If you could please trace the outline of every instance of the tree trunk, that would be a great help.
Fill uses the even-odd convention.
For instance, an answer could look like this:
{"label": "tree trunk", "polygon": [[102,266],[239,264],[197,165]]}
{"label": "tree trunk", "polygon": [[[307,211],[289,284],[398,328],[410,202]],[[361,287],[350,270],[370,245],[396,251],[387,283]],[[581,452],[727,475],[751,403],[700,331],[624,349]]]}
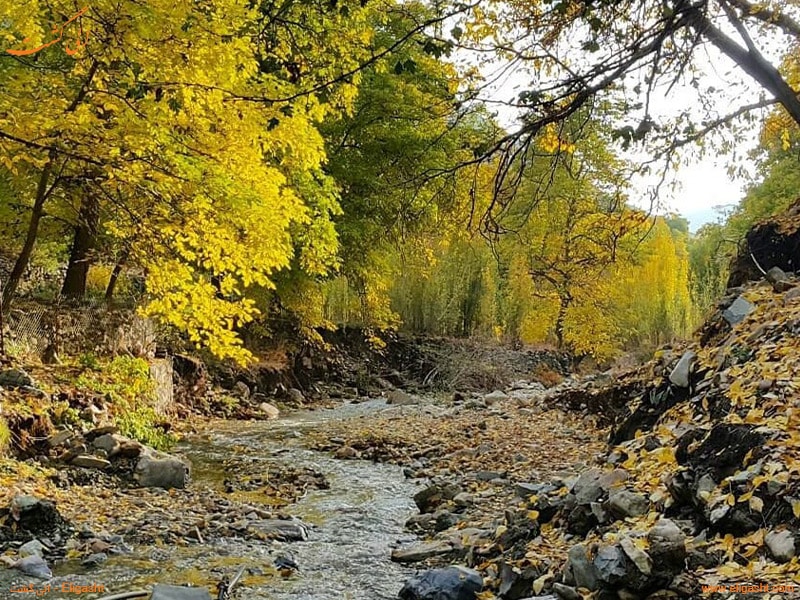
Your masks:
{"label": "tree trunk", "polygon": [[61,292],[62,296],[74,299],[80,299],[85,296],[88,271],[91,261],[91,254],[95,247],[99,214],[99,204],[95,196],[87,195],[82,198],[78,220],[76,226],[68,265]]}
{"label": "tree trunk", "polygon": [[564,323],[567,311],[571,302],[571,297],[567,296],[562,296],[560,299],[560,304],[555,326],[555,333],[557,341],[557,345],[558,349],[562,349],[564,344]]}
{"label": "tree trunk", "polygon": [[109,303],[112,301],[116,286],[124,264],[128,257],[129,252],[127,248],[126,248],[115,265],[110,277],[105,294],[105,300]]}
{"label": "tree trunk", "polygon": [[27,268],[37,238],[39,225],[43,212],[44,204],[49,192],[48,185],[55,157],[52,154],[43,169],[38,183],[34,202],[25,240],[8,280],[3,290],[2,309],[4,313],[8,312],[20,281]]}

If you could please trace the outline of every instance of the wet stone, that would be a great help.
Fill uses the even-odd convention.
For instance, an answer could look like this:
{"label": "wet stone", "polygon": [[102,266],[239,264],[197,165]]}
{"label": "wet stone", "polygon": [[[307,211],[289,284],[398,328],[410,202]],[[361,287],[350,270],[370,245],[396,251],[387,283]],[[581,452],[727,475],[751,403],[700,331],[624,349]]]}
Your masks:
{"label": "wet stone", "polygon": [[437,556],[446,555],[453,551],[453,545],[448,541],[441,541],[425,542],[405,548],[393,550],[391,554],[391,560],[395,562],[404,563],[408,563],[419,562]]}
{"label": "wet stone", "polygon": [[457,566],[440,569],[436,569],[424,572],[413,577],[406,582],[399,593],[400,600],[476,600],[478,593],[483,589],[483,579],[476,571]]}

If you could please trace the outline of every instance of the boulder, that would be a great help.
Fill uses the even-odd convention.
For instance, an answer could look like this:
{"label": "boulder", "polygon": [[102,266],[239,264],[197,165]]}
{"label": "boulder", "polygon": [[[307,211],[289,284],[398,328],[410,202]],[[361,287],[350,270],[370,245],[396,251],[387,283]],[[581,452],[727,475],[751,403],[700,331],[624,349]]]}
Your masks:
{"label": "boulder", "polygon": [[696,353],[692,351],[687,351],[682,356],[670,374],[669,379],[672,384],[684,388],[688,388],[690,384],[690,376],[693,364],[696,358]]}
{"label": "boulder", "polygon": [[187,486],[189,475],[189,466],[179,458],[158,452],[149,451],[138,460],[134,472],[134,477],[141,487],[158,487],[166,489],[175,488],[183,488]]}
{"label": "boulder", "polygon": [[794,536],[791,531],[787,530],[777,532],[773,531],[769,532],[764,539],[770,554],[775,561],[782,563],[789,562],[796,554],[796,549]]}
{"label": "boulder", "polygon": [[731,326],[735,325],[743,320],[751,313],[755,310],[755,306],[742,296],[738,296],[728,308],[723,311],[722,316]]}
{"label": "boulder", "polygon": [[287,397],[289,402],[296,405],[301,405],[305,403],[305,397],[302,392],[298,389],[294,388],[290,388],[287,393]]}
{"label": "boulder", "polygon": [[431,485],[416,493],[413,498],[417,506],[421,513],[431,512],[444,502],[452,499],[462,491],[460,487],[454,484],[447,483],[441,484],[436,483]]}
{"label": "boulder", "polygon": [[499,401],[507,400],[509,396],[505,393],[499,390],[495,390],[490,393],[483,396],[484,403],[488,406],[491,406]]}
{"label": "boulder", "polygon": [[53,575],[45,560],[40,556],[36,554],[32,554],[21,559],[15,562],[13,566],[18,570],[30,576],[42,579],[51,579]]}
{"label": "boulder", "polygon": [[624,581],[628,573],[627,560],[623,551],[619,546],[613,545],[606,545],[600,547],[594,559],[593,564],[597,573],[598,578],[603,582],[611,586],[615,586]]}
{"label": "boulder", "polygon": [[387,392],[386,394],[387,400],[387,404],[398,406],[413,405],[420,403],[418,400],[403,390],[394,389]]}
{"label": "boulder", "polygon": [[37,539],[33,539],[22,545],[18,550],[18,555],[22,558],[35,555],[43,557],[46,547]]}
{"label": "boulder", "polygon": [[588,550],[583,544],[578,544],[571,547],[568,554],[568,560],[565,569],[568,575],[567,583],[573,583],[576,587],[585,588],[591,591],[597,590],[599,586],[598,576],[590,557]]}
{"label": "boulder", "polygon": [[103,450],[109,458],[117,455],[121,448],[123,441],[132,441],[128,439],[113,433],[110,433],[99,436],[92,443],[95,449]]}
{"label": "boulder", "polygon": [[401,563],[410,563],[419,562],[435,556],[447,555],[453,551],[453,546],[449,541],[439,540],[420,543],[409,547],[393,550],[391,554],[391,561]]}
{"label": "boulder", "polygon": [[647,537],[649,544],[649,554],[654,563],[659,566],[659,569],[675,573],[679,572],[683,568],[686,556],[686,537],[679,527],[670,519],[661,518],[648,533]]}
{"label": "boulder", "polygon": [[0,387],[9,388],[35,387],[34,381],[28,373],[22,369],[13,368],[0,371]]}
{"label": "boulder", "polygon": [[400,591],[399,596],[401,600],[476,600],[478,593],[483,589],[483,579],[476,571],[458,566],[452,566],[446,568],[430,570],[417,575],[408,580]]}
{"label": "boulder", "polygon": [[789,290],[795,287],[784,270],[777,266],[774,266],[767,271],[766,278],[772,285],[774,290],[779,293]]}
{"label": "boulder", "polygon": [[284,541],[304,541],[308,539],[308,528],[303,522],[297,519],[267,519],[254,522],[250,524],[250,528],[259,533],[264,537],[271,539],[276,539]]}
{"label": "boulder", "polygon": [[649,502],[647,498],[640,494],[627,490],[624,489],[611,491],[606,506],[613,514],[619,518],[624,518],[640,516],[647,513],[649,509]]}
{"label": "boulder", "polygon": [[266,415],[268,419],[277,419],[280,415],[280,410],[273,405],[267,402],[263,402],[259,404],[259,410]]}

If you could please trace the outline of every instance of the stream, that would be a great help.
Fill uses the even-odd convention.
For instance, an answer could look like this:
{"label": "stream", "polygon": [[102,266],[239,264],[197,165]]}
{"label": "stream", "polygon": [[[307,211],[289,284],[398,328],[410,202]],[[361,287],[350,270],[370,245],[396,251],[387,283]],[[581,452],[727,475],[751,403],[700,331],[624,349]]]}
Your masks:
{"label": "stream", "polygon": [[[303,435],[325,421],[354,418],[386,409],[385,400],[374,400],[330,409],[293,413],[274,421],[214,421],[200,433],[187,437],[174,450],[191,459],[193,485],[219,488],[224,477],[240,463],[250,471],[262,461],[265,474],[275,460],[298,467],[308,467],[325,474],[331,489],[310,491],[297,502],[281,509],[310,526],[308,540],[290,543],[226,538],[221,541],[157,547],[136,546],[132,555],[113,556],[101,566],[86,572],[70,560],[55,567],[54,587],[62,581],[102,582],[110,592],[149,588],[155,583],[207,585],[210,577],[217,582],[225,575],[231,576],[241,564],[249,568],[235,597],[262,600],[393,600],[413,570],[389,561],[391,549],[417,539],[404,529],[405,520],[417,511],[413,503],[414,485],[404,478],[400,467],[357,460],[336,460],[329,454],[303,448]],[[289,551],[299,566],[299,572],[283,578],[273,565],[276,554]],[[81,598],[97,597],[82,593]]]}

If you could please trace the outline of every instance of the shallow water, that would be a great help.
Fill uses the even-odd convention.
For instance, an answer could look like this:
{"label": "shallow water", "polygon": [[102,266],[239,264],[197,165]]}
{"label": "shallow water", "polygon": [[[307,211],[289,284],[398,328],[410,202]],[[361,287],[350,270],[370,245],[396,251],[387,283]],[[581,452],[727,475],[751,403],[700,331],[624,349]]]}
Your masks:
{"label": "shallow water", "polygon": [[[404,581],[413,571],[389,561],[391,548],[415,539],[402,527],[407,518],[416,512],[412,499],[414,485],[405,479],[399,467],[354,460],[337,460],[328,454],[302,448],[303,434],[324,421],[353,418],[385,409],[384,402],[375,400],[328,410],[295,413],[273,422],[215,422],[201,434],[187,438],[175,450],[191,458],[195,485],[218,487],[226,471],[235,470],[238,460],[250,470],[262,460],[266,471],[269,461],[279,460],[295,467],[308,467],[325,474],[330,484],[329,490],[310,490],[305,497],[281,510],[311,524],[308,541],[291,543],[231,540],[215,543],[168,547],[136,547],[132,555],[111,557],[108,562],[90,572],[78,573],[74,563],[67,562],[55,569],[54,589],[65,580],[87,585],[94,581],[106,584],[108,593],[149,587],[155,582],[202,585],[234,573],[241,564],[251,569],[235,597],[260,600],[394,600]],[[274,555],[289,550],[301,569],[298,573],[284,579],[273,568]],[[93,598],[97,594],[64,594],[52,592],[46,598]]]}

